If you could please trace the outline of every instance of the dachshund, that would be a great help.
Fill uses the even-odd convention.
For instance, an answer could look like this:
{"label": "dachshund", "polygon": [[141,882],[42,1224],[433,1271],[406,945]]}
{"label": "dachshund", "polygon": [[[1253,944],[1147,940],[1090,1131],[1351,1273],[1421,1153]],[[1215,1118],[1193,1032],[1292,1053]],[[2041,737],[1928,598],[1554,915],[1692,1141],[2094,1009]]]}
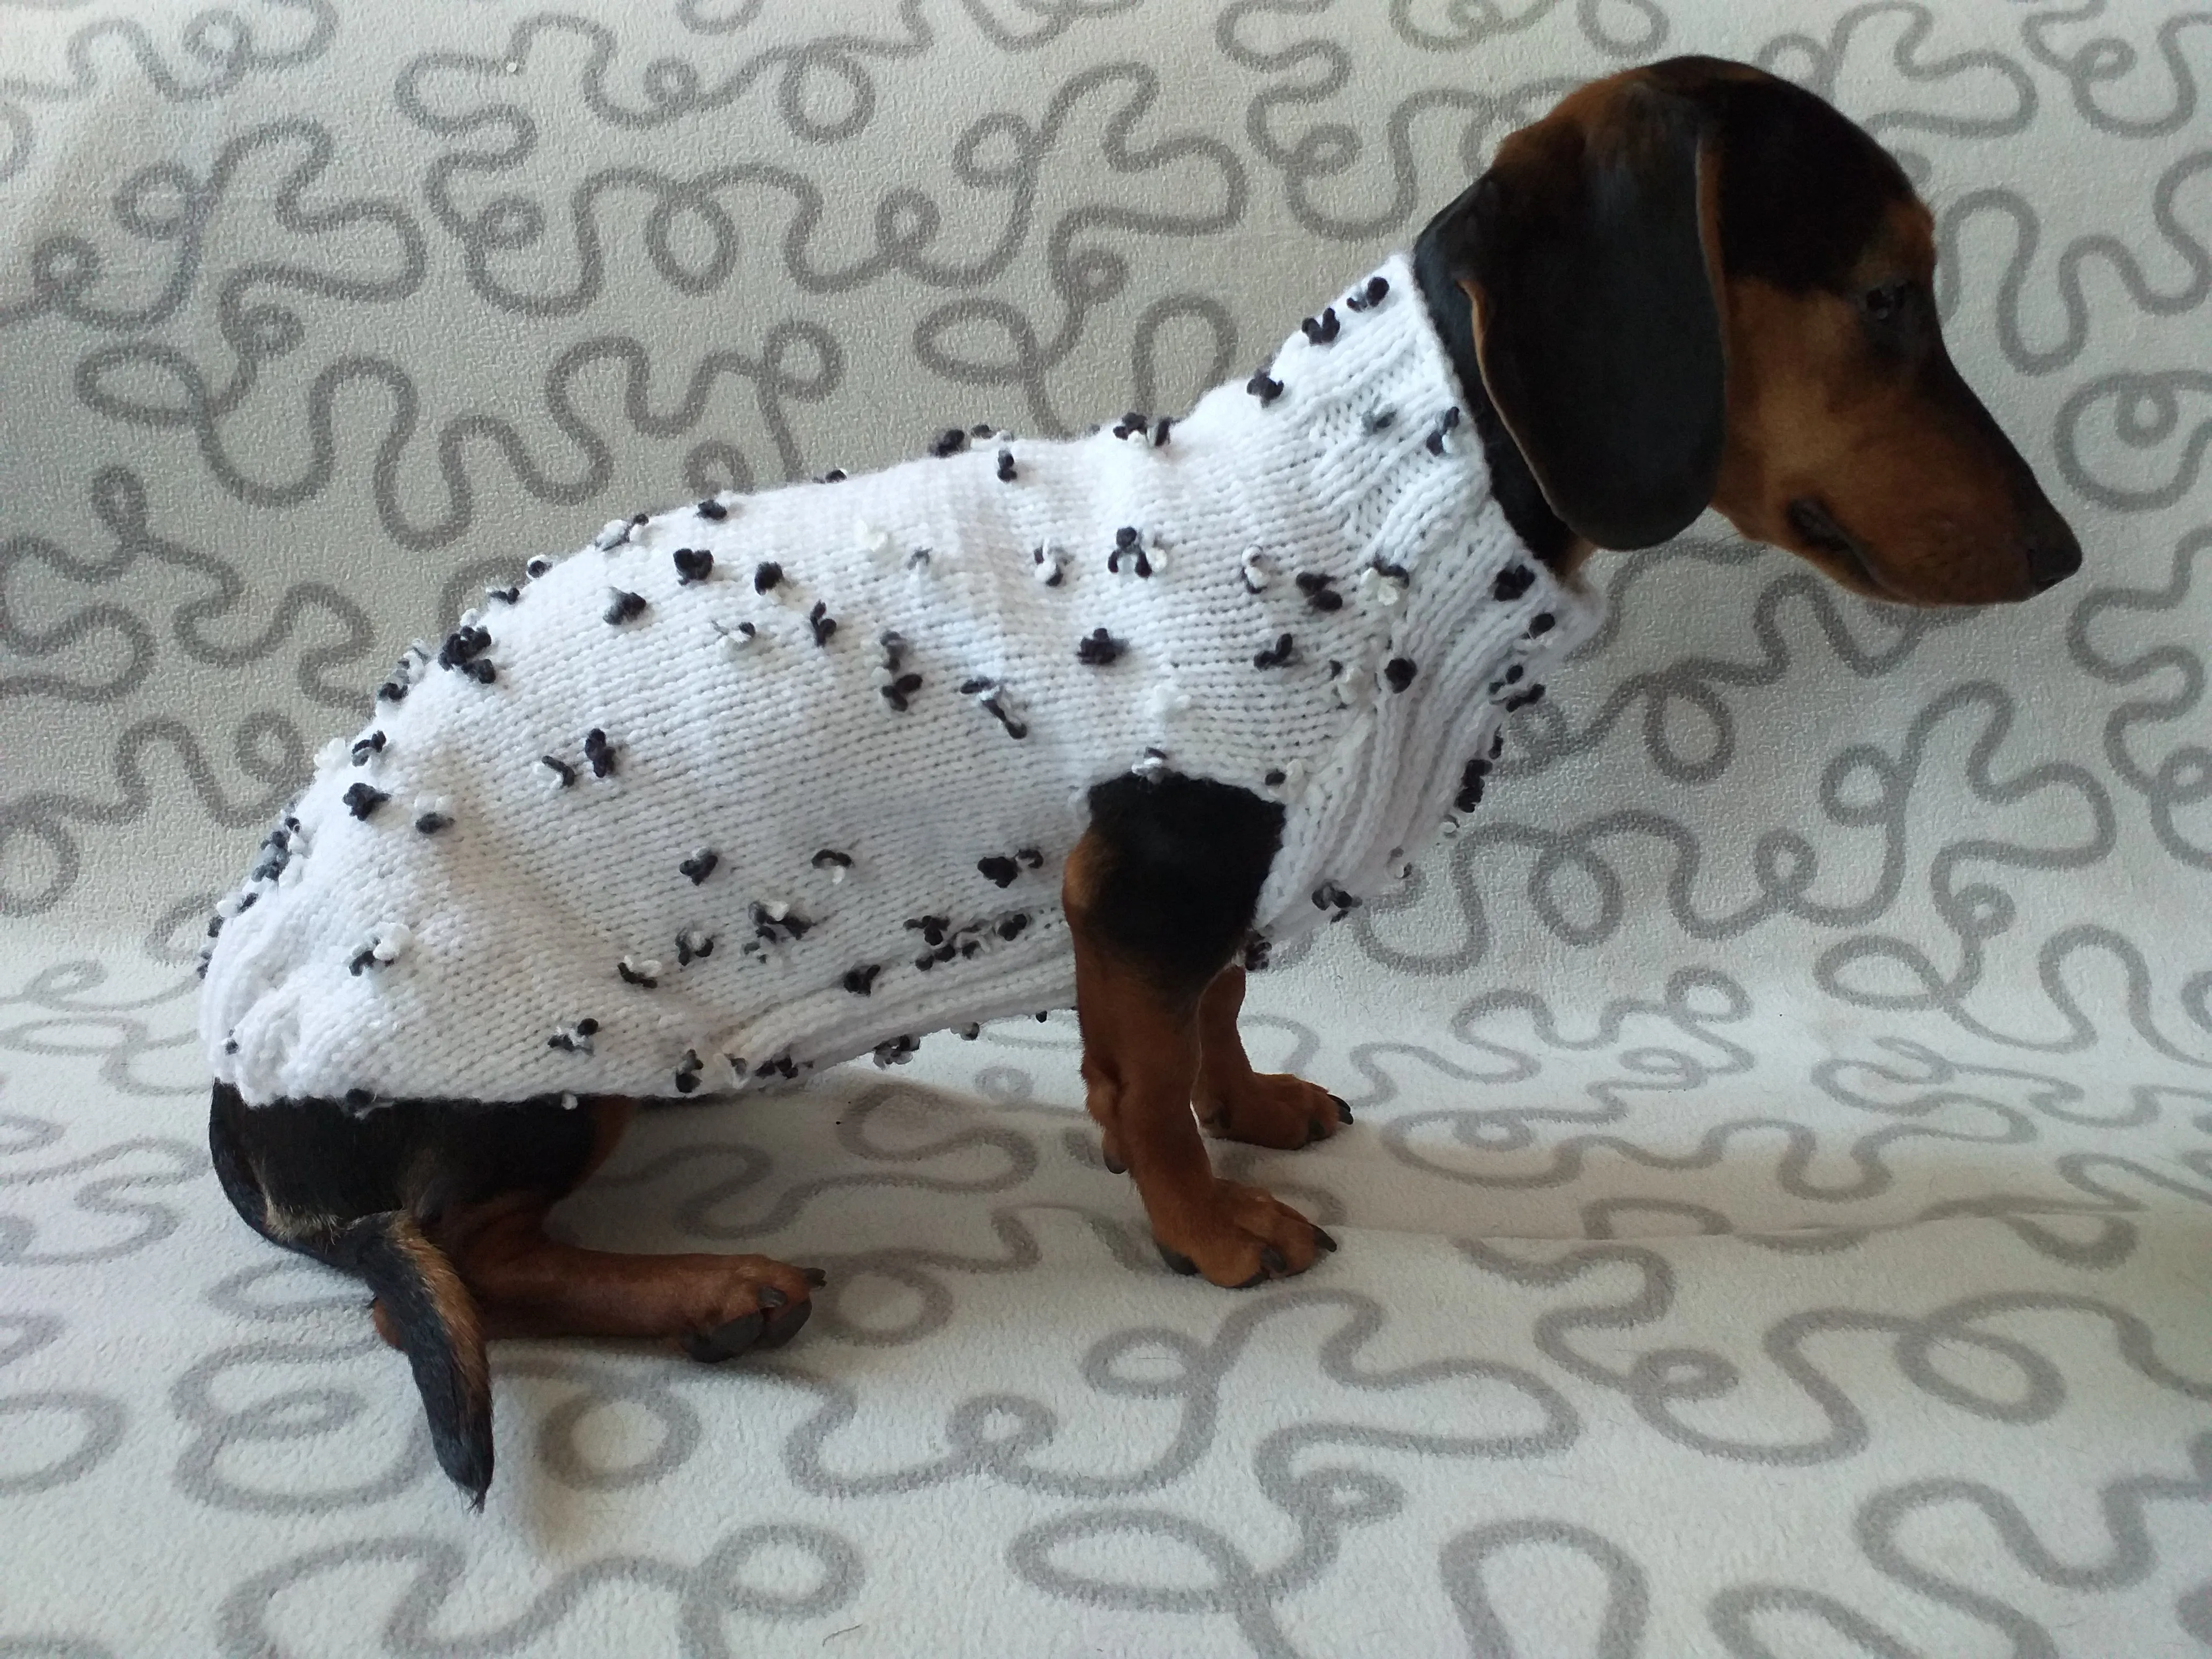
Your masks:
{"label": "dachshund", "polygon": [[[1940,607],[2023,600],[2066,578],[2081,562],[2075,538],[1946,354],[1935,303],[1932,216],[1884,149],[1821,99],[1754,68],[1706,58],[1676,58],[1589,83],[1501,143],[1491,167],[1422,230],[1409,256],[1415,294],[1449,357],[1501,510],[1526,549],[1563,583],[1596,550],[1644,548],[1676,533],[1710,505],[1746,537],[1789,550],[1851,592],[1896,604]],[[493,1467],[485,1340],[510,1335],[658,1338],[708,1362],[786,1343],[805,1322],[822,1274],[754,1255],[605,1254],[548,1239],[546,1212],[608,1158],[641,1102],[630,1097],[496,1101],[283,1099],[250,1107],[234,1086],[216,1085],[210,1130],[215,1170],[238,1212],[263,1236],[365,1279],[378,1331],[410,1360],[441,1467],[480,1508]],[[1351,1119],[1341,1101],[1299,1078],[1255,1074],[1238,1037],[1248,933],[1284,827],[1281,804],[1217,779],[1109,775],[1088,792],[1089,822],[1060,869],[1087,1100],[1109,1168],[1130,1174],[1167,1265],[1230,1288],[1303,1273],[1336,1243],[1267,1191],[1214,1175],[1201,1133],[1279,1149],[1329,1138]],[[1263,370],[1250,389],[1263,401],[1280,386]]]}

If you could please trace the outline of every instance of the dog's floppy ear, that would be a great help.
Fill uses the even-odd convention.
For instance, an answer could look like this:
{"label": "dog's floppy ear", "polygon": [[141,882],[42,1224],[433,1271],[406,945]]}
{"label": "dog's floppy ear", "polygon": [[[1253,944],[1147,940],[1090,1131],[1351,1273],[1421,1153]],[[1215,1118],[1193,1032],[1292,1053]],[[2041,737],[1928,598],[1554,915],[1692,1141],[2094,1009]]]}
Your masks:
{"label": "dog's floppy ear", "polygon": [[1565,101],[1551,117],[1507,138],[1489,170],[1437,227],[1473,307],[1477,356],[1486,390],[1555,514],[1582,538],[1607,550],[1646,547],[1680,532],[1709,504],[1718,474],[1725,429],[1725,380],[1714,147],[1698,103],[1636,78],[1617,77]]}

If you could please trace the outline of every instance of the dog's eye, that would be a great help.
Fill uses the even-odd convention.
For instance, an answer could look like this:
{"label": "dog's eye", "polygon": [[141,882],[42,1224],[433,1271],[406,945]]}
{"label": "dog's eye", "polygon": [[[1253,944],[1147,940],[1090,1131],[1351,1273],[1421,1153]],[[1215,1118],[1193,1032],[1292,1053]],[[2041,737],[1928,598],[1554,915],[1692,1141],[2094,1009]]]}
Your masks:
{"label": "dog's eye", "polygon": [[1862,306],[1869,318],[1878,322],[1891,320],[1904,308],[1909,291],[1909,283],[1899,280],[1880,284],[1866,291],[1862,299]]}

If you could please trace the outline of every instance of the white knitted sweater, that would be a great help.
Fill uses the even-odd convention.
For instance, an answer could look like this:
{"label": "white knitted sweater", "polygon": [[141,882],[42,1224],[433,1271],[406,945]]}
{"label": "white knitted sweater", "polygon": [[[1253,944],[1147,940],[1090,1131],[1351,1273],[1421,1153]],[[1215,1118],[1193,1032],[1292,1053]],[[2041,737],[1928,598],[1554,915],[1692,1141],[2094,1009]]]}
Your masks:
{"label": "white knitted sweater", "polygon": [[214,1071],[255,1103],[294,1097],[514,1099],[561,1092],[690,1093],[852,1058],[901,1059],[923,1033],[1072,1003],[1073,957],[1058,900],[1062,861],[1085,826],[1085,791],[1116,774],[1161,768],[1245,787],[1283,801],[1288,816],[1255,926],[1280,940],[1380,888],[1479,785],[1504,710],[1600,623],[1601,600],[1529,557],[1490,495],[1480,444],[1405,260],[1396,258],[1288,339],[1263,374],[1209,392],[1188,416],[1048,443],[993,435],[872,476],[798,484],[613,525],[575,556],[545,562],[435,651],[411,651],[356,742],[335,744],[222,916],[206,965],[201,1026]]}

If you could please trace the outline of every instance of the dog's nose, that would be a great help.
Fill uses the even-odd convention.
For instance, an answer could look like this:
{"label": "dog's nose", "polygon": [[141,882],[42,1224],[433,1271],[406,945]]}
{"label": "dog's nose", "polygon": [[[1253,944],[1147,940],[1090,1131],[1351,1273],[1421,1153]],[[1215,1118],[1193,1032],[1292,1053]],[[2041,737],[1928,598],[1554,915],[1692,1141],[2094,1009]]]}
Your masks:
{"label": "dog's nose", "polygon": [[2080,544],[2069,526],[2054,516],[2051,523],[2039,527],[2027,539],[2026,555],[2031,577],[2039,592],[2049,589],[2078,571],[2082,562]]}

